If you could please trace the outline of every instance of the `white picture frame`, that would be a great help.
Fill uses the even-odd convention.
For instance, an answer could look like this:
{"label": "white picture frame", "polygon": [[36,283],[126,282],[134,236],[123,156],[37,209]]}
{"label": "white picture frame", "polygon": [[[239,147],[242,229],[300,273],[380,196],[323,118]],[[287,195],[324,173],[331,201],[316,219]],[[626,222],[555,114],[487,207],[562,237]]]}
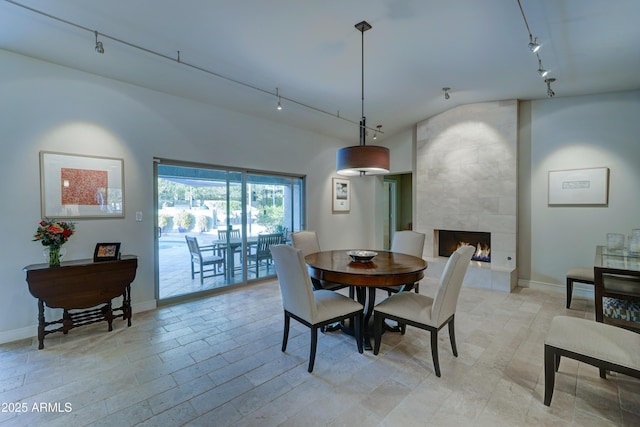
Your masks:
{"label": "white picture frame", "polygon": [[598,168],[590,168],[549,171],[548,184],[548,202],[549,206],[564,205],[568,206],[575,205],[608,206],[609,168],[605,167]]}
{"label": "white picture frame", "polygon": [[124,182],[123,159],[40,151],[41,193],[41,218],[72,219],[103,218],[124,218]]}
{"label": "white picture frame", "polygon": [[350,180],[341,178],[332,178],[332,212],[337,213],[348,213],[350,210]]}

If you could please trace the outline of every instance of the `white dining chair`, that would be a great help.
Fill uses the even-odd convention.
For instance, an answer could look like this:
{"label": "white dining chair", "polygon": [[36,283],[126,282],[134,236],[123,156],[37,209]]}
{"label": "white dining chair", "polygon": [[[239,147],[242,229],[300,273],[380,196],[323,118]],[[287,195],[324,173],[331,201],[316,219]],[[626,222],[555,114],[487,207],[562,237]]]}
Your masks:
{"label": "white dining chair", "polygon": [[270,247],[275,266],[281,292],[284,315],[284,327],[282,351],[286,351],[290,324],[290,318],[293,318],[311,329],[311,339],[308,372],[312,372],[314,366],[317,344],[318,328],[348,319],[353,319],[357,346],[359,354],[363,352],[362,326],[363,305],[341,294],[328,290],[313,290],[311,282],[302,251],[287,245],[274,245]]}
{"label": "white dining chair", "polygon": [[[390,250],[392,252],[402,253],[422,258],[426,234],[404,229],[403,231],[397,231],[394,233]],[[387,291],[389,295],[407,290],[413,289],[417,294],[419,291],[419,283],[396,286],[383,287],[383,289]]]}
{"label": "white dining chair", "polygon": [[[304,257],[310,254],[319,252],[321,251],[317,234],[315,231],[304,230],[293,233],[290,234],[292,245],[293,247],[301,250]],[[314,289],[326,289],[334,291],[347,287],[348,286],[342,284],[320,280],[311,278]],[[350,296],[352,296],[351,292]]]}
{"label": "white dining chair", "polygon": [[455,251],[448,260],[440,279],[439,285],[435,299],[425,295],[409,292],[396,293],[374,307],[374,334],[375,338],[374,355],[378,354],[380,347],[383,323],[384,319],[396,320],[399,324],[412,326],[429,331],[431,336],[431,346],[434,369],[437,377],[441,377],[437,347],[438,339],[438,332],[443,326],[448,325],[450,340],[454,356],[458,356],[455,339],[454,320],[458,297],[470,260],[476,248],[472,246],[462,246]]}

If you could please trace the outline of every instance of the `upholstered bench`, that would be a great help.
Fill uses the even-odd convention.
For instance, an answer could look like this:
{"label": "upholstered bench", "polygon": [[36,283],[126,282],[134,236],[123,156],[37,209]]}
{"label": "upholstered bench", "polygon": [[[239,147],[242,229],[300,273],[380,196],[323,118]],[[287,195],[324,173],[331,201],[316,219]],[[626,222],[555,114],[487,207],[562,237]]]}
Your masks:
{"label": "upholstered bench", "polygon": [[571,304],[573,289],[573,283],[577,282],[594,285],[594,267],[573,267],[568,270],[566,277],[566,308],[569,309]]}
{"label": "upholstered bench", "polygon": [[545,388],[544,405],[549,406],[552,398],[555,379],[555,373],[558,369],[561,356],[568,357],[598,367],[600,371],[600,378],[606,378],[606,370],[612,371],[635,377],[640,379],[640,334],[624,329],[610,325],[593,321],[565,316],[555,316],[552,321],[545,342],[544,358],[545,374]]}

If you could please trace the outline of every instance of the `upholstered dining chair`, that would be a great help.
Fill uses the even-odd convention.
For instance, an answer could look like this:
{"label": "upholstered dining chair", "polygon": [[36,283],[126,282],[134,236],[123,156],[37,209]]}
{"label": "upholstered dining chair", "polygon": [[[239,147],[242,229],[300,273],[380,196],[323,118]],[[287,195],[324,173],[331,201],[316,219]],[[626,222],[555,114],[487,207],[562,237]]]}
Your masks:
{"label": "upholstered dining chair", "polygon": [[[304,257],[310,254],[319,252],[321,251],[317,234],[315,231],[310,231],[306,230],[304,231],[300,231],[290,234],[291,242],[293,247],[301,250]],[[342,284],[320,280],[312,278],[311,279],[314,289],[326,289],[335,291],[346,287],[348,286]],[[351,293],[350,296],[354,296]]]}
{"label": "upholstered dining chair", "polygon": [[[203,284],[203,278],[212,277],[216,275],[224,274],[224,266],[225,262],[224,257],[215,255],[216,248],[214,245],[206,246],[201,246],[199,245],[196,237],[185,236],[191,258],[191,278],[194,279],[196,271],[195,270],[195,264],[199,265],[200,283]],[[212,269],[205,269],[210,265]],[[206,276],[205,273],[214,273]],[[211,251],[210,255],[205,251]],[[218,268],[222,266],[222,271]]]}
{"label": "upholstered dining chair", "polygon": [[405,292],[394,294],[375,306],[374,313],[374,355],[378,354],[381,342],[382,328],[384,319],[391,319],[396,321],[400,324],[412,326],[429,331],[431,336],[431,347],[434,369],[437,377],[441,377],[437,347],[438,339],[438,332],[443,326],[448,325],[450,340],[454,356],[458,356],[455,339],[454,320],[458,297],[470,260],[475,250],[474,246],[462,246],[451,255],[440,278],[439,285],[435,299],[425,295],[409,292]]}
{"label": "upholstered dining chair", "polygon": [[282,352],[286,351],[290,324],[290,318],[293,318],[311,329],[311,339],[308,372],[312,372],[314,366],[317,344],[318,328],[348,319],[353,319],[357,346],[359,354],[363,352],[362,326],[363,306],[354,300],[335,292],[322,289],[313,291],[310,279],[302,251],[287,245],[280,244],[270,247],[280,287],[284,312],[284,327],[282,347]]}
{"label": "upholstered dining chair", "polygon": [[[422,258],[425,238],[425,234],[409,230],[402,231],[396,231],[393,236],[390,252],[395,252],[402,253]],[[405,285],[385,287],[382,289],[387,291],[389,295],[413,288],[417,294],[419,291],[419,283]]]}

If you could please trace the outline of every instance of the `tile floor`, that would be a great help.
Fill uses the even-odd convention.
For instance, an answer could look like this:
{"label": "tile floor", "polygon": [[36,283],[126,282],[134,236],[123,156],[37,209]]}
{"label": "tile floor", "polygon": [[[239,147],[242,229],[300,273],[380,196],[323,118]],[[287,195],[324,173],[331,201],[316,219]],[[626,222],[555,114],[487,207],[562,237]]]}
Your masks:
{"label": "tile floor", "polygon": [[[640,425],[640,380],[612,373],[607,380],[600,379],[596,368],[563,358],[551,407],[544,407],[543,340],[551,318],[559,314],[593,318],[593,301],[575,296],[571,311],[565,309],[563,293],[519,288],[512,294],[463,287],[456,316],[459,357],[453,358],[446,328],[440,334],[441,379],[433,374],[428,333],[409,327],[405,336],[385,333],[380,354],[358,354],[352,337],[336,332],[320,334],[314,373],[307,373],[309,331],[293,320],[288,351],[281,353],[282,315],[278,282],[270,281],[202,299],[134,315],[132,328],[118,320],[110,334],[102,323],[71,330],[67,335],[53,334],[45,338],[45,349],[38,351],[36,338],[0,345],[0,426],[128,426],[132,425],[171,426],[479,426],[635,426]],[[434,283],[422,283],[421,293],[434,294]]]}

